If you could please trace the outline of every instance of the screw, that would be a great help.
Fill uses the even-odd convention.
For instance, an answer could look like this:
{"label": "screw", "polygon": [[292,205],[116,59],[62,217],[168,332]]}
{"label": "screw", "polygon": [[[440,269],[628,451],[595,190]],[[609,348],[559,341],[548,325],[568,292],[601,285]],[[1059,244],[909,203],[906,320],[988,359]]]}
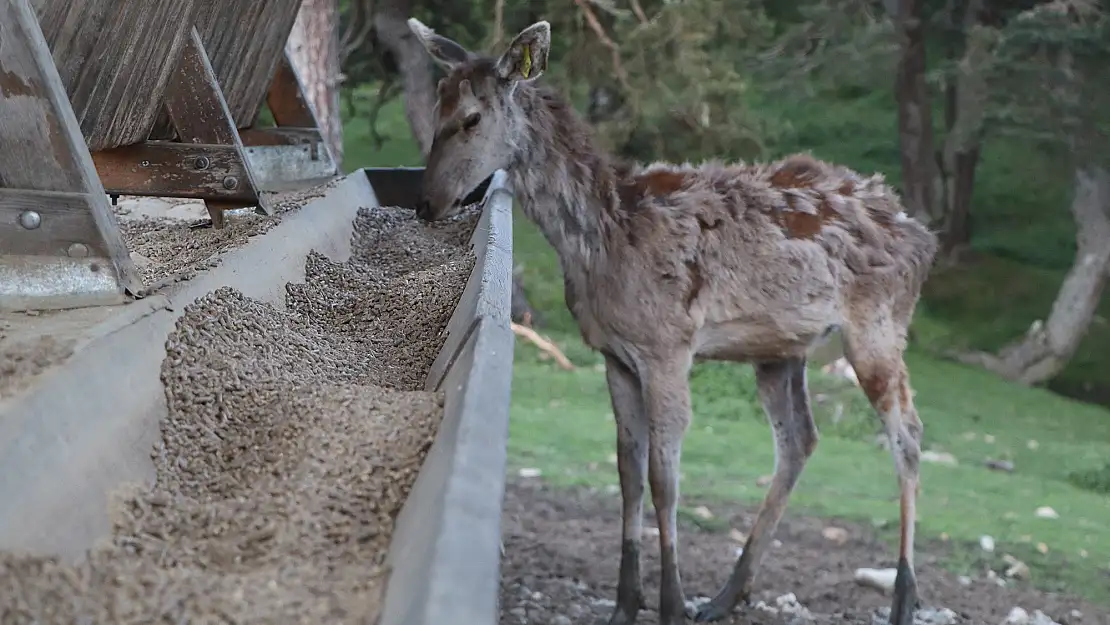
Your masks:
{"label": "screw", "polygon": [[144,160],[140,162],[141,167],[150,167],[150,163],[151,164],[149,160]]}
{"label": "screw", "polygon": [[19,222],[22,227],[28,230],[37,229],[41,224],[41,215],[37,212],[28,210],[21,213],[19,217]]}
{"label": "screw", "polygon": [[224,177],[223,184],[224,188],[228,190],[234,190],[238,185],[238,181],[236,177],[232,176]]}
{"label": "screw", "polygon": [[79,243],[73,243],[68,247],[67,252],[70,257],[75,258],[83,258],[88,256],[89,251],[86,245]]}
{"label": "screw", "polygon": [[196,158],[194,164],[196,169],[201,170],[207,169],[210,165],[209,158],[205,156],[201,156]]}

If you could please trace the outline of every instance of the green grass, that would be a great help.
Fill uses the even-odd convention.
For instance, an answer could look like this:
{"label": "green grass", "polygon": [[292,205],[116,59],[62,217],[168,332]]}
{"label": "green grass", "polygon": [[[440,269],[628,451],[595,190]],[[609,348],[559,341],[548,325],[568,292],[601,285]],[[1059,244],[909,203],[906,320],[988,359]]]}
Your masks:
{"label": "green grass", "polygon": [[[987,145],[974,199],[974,262],[934,272],[914,324],[921,345],[908,355],[918,408],[926,427],[925,448],[950,452],[961,461],[957,467],[923,463],[919,537],[925,542],[945,534],[958,544],[973,543],[984,533],[996,537],[996,555],[986,560],[978,547],[950,550],[949,567],[960,571],[990,565],[1000,570],[1004,552],[1028,562],[1037,586],[1074,592],[1105,602],[1106,575],[1110,572],[1110,497],[1104,494],[1110,484],[1110,411],[1039,390],[1016,387],[981,371],[939,360],[925,350],[958,346],[993,349],[1024,332],[1031,322],[1046,315],[1073,252],[1073,229],[1067,209],[1069,178],[1050,159],[1017,145],[998,142]],[[583,346],[563,301],[562,282],[555,256],[535,228],[518,213],[514,222],[514,261],[523,266],[530,302],[544,314],[544,331],[558,342],[580,369],[567,373],[541,359],[532,345],[517,344],[510,446],[511,466],[539,468],[552,483],[616,486],[614,426],[599,357]],[[756,480],[772,470],[774,448],[755,393],[750,368],[709,362],[696,367],[691,381],[695,416],[683,450],[683,491],[686,496],[717,500],[758,502],[765,491]],[[890,456],[872,443],[879,427],[861,393],[815,373],[811,377],[812,394],[832,398],[814,405],[823,439],[792,500],[792,512],[808,511],[873,522],[892,537],[898,518],[897,488]],[[776,154],[801,148],[865,171],[878,170],[897,180],[897,152],[893,111],[879,91],[850,100],[829,99],[806,103],[776,102],[771,111],[789,125],[770,147]],[[345,126],[346,168],[420,164],[399,101],[382,110],[380,129],[386,140],[380,148],[371,147],[366,118],[349,119]],[[1097,320],[1078,355],[1056,382],[1074,392],[1110,379],[1110,326]],[[1011,475],[982,468],[985,458],[1012,460],[1017,470]],[[1034,509],[1048,505],[1060,512],[1057,520],[1036,519]],[[834,421],[831,404],[843,402],[843,416]],[[1040,541],[1049,547],[1046,555],[1033,548]],[[1099,313],[1110,318],[1109,299]]]}

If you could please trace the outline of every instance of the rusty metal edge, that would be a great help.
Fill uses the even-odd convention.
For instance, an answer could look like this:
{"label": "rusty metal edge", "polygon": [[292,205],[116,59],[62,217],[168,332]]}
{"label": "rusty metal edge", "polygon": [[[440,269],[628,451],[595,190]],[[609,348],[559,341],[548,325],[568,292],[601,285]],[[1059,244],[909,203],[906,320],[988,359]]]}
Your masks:
{"label": "rusty metal edge", "polygon": [[503,170],[495,173],[485,193],[483,213],[472,239],[477,262],[471,279],[448,325],[449,336],[436,364],[429,373],[428,388],[441,388],[445,394],[445,414],[435,441],[396,523],[387,563],[391,570],[379,625],[492,625],[497,622],[500,573],[500,538],[513,362],[514,336],[509,325],[512,259],[512,199]]}

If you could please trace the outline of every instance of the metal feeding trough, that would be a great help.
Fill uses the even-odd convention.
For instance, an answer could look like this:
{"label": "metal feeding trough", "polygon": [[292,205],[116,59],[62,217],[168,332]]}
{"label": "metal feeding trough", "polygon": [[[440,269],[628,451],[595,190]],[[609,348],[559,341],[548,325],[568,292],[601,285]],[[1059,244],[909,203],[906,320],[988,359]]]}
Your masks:
{"label": "metal feeding trough", "polygon": [[[37,376],[26,389],[0,402],[0,549],[58,555],[73,562],[110,532],[109,497],[121,484],[149,482],[153,476],[151,452],[167,409],[160,373],[167,338],[188,304],[220,287],[229,286],[255,299],[281,306],[286,283],[304,280],[305,258],[312,250],[339,262],[350,254],[353,220],[360,207],[412,204],[419,189],[420,169],[377,169],[352,172],[330,188],[327,194],[286,215],[276,227],[220,257],[220,264],[188,280],[130,304],[56,311],[33,318],[38,332],[73,338],[73,353]],[[449,323],[446,340],[426,379],[426,389],[445,392],[444,419],[395,527],[388,558],[390,570],[380,625],[489,624],[496,623],[500,554],[500,530],[514,337],[509,326],[511,271],[511,196],[499,171],[485,189],[483,211],[472,238],[475,266]]]}

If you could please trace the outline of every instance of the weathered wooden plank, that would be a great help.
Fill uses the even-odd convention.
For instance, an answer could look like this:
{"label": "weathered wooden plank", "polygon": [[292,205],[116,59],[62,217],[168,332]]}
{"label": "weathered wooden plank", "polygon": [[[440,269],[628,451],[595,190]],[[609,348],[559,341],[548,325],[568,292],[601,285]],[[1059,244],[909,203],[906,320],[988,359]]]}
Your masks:
{"label": "weathered wooden plank", "polygon": [[[0,267],[9,282],[0,294],[0,307],[19,307],[38,300],[52,306],[77,306],[120,300],[124,290],[136,292],[141,285],[112,212],[35,13],[28,0],[11,0],[0,4],[0,124],[0,187],[4,187],[0,216],[4,234],[0,238]],[[20,220],[21,214],[35,206],[38,219]],[[35,257],[48,260],[29,264],[27,250],[33,248]],[[62,241],[68,243],[63,256],[58,253]],[[84,197],[84,207],[74,196]],[[84,210],[84,217],[74,214]]]}
{"label": "weathered wooden plank", "polygon": [[92,198],[89,194],[15,189],[0,189],[0,249],[5,255],[46,256],[67,256],[71,246],[76,243],[85,245],[89,251],[89,256],[108,257],[109,251],[97,231],[97,226],[92,213]]}
{"label": "weathered wooden plank", "polygon": [[41,3],[40,22],[87,143],[93,151],[133,144],[146,139],[161,112],[162,96],[196,15],[197,0],[176,0],[172,2],[152,2],[148,0],[47,0]]}
{"label": "weathered wooden plank", "polygon": [[303,94],[303,85],[288,56],[287,52],[283,51],[280,58],[271,84],[267,93],[266,101],[277,126],[282,126],[312,128],[318,128],[319,125],[311,108],[308,104]]}
{"label": "weathered wooden plank", "polygon": [[[195,22],[210,62],[215,72],[231,114],[238,128],[247,128],[254,125],[267,94],[279,62],[284,56],[284,48],[302,0],[268,0],[264,2],[247,2],[239,0],[197,0],[198,6]],[[149,137],[156,139],[172,138],[173,132],[168,117],[163,114]]]}
{"label": "weathered wooden plank", "polygon": [[249,173],[241,153],[234,145],[222,145],[167,142],[147,142],[94,153],[93,157],[106,191],[114,194],[232,200],[249,203],[257,202],[257,195],[250,183]]}

